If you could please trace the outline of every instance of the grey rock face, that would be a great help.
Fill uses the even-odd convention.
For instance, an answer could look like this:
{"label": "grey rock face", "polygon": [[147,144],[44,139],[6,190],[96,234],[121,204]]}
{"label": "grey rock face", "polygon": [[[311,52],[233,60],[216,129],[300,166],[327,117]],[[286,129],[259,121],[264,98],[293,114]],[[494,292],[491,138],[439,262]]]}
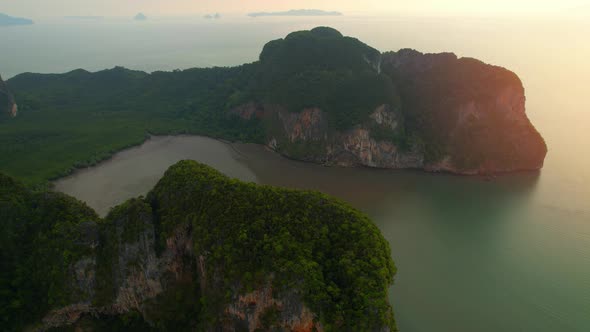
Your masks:
{"label": "grey rock face", "polygon": [[3,118],[16,117],[18,112],[18,108],[16,104],[15,100],[11,92],[5,82],[4,82],[0,76],[0,120]]}

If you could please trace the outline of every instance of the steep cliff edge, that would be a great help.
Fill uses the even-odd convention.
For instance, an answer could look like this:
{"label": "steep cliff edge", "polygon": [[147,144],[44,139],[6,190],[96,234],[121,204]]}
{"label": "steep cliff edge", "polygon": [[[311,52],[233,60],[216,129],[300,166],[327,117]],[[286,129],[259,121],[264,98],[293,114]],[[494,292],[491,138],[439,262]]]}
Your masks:
{"label": "steep cliff edge", "polygon": [[[250,95],[253,101],[229,111],[249,120],[254,115],[259,119],[265,119],[268,146],[289,157],[331,165],[389,168],[418,168],[430,171],[446,171],[461,174],[488,174],[541,169],[547,152],[545,142],[526,116],[524,89],[520,80],[515,74],[503,68],[485,64],[477,60],[466,58],[458,59],[453,53],[425,54],[410,50],[380,54],[364,44],[335,32],[318,37],[316,30],[297,33],[267,44],[261,56],[260,65],[268,78],[259,82],[256,88],[267,93]],[[291,54],[304,53],[291,61]],[[335,55],[345,49],[346,57]]]}
{"label": "steep cliff edge", "polygon": [[424,54],[411,50],[385,53],[382,58],[382,68],[395,82],[401,94],[408,131],[421,138],[425,148],[425,168],[429,170],[440,170],[468,174],[486,174],[541,169],[547,150],[544,140],[531,123],[525,112],[525,97],[523,85],[517,75],[503,68],[489,65],[477,60],[468,58],[458,58],[453,54]]}
{"label": "steep cliff edge", "polygon": [[[392,310],[387,300],[387,290],[395,272],[388,245],[374,224],[363,215],[343,203],[319,193],[289,190],[243,183],[229,178],[206,166],[190,161],[184,161],[172,166],[146,198],[133,199],[113,209],[105,220],[100,220],[93,211],[73,199],[53,193],[33,194],[8,177],[0,176],[0,214],[9,226],[0,230],[2,262],[0,289],[3,293],[1,311],[2,325],[9,330],[29,329],[43,331],[52,329],[93,331],[114,330],[227,331],[396,331]],[[27,258],[27,249],[36,254]]]}
{"label": "steep cliff edge", "polygon": [[3,118],[16,117],[18,110],[16,103],[12,94],[5,83],[0,75],[0,122]]}

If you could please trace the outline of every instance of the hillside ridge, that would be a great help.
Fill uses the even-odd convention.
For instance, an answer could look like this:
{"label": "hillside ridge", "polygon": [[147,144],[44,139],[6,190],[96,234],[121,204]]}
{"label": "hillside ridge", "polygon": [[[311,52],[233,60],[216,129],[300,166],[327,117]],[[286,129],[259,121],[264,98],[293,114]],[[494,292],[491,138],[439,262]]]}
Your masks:
{"label": "hillside ridge", "polygon": [[[299,31],[265,44],[257,62],[229,68],[197,68],[179,71],[146,73],[118,67],[93,73],[79,69],[65,74],[20,74],[7,82],[19,105],[19,111],[30,116],[0,125],[1,170],[24,180],[36,183],[66,175],[76,168],[93,165],[123,148],[141,143],[148,134],[196,134],[229,140],[263,144],[290,158],[328,165],[373,167],[395,169],[410,168],[470,175],[540,170],[543,166],[548,147],[526,115],[524,87],[518,76],[511,71],[470,58],[459,58],[452,53],[426,54],[407,49],[382,53],[354,38],[344,36],[333,28],[320,27],[307,31]],[[33,157],[48,162],[43,165],[26,162]],[[21,139],[26,131],[28,139]]]}

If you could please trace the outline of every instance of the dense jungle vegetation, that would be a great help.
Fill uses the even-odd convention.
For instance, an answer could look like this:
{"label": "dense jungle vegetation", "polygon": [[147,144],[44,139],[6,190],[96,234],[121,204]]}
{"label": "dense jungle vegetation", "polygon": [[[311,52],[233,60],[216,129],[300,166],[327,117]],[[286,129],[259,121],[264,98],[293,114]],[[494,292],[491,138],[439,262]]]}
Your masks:
{"label": "dense jungle vegetation", "polygon": [[[164,256],[175,231],[188,225],[192,235],[192,258],[182,259],[183,269],[190,270],[201,255],[207,268],[204,277],[193,272],[191,279],[166,277],[164,265],[156,265],[163,271],[153,275],[165,285],[161,294],[142,303],[142,314],[134,310],[117,316],[106,316],[99,319],[84,316],[79,323],[103,330],[156,330],[160,331],[199,330],[222,324],[225,307],[238,296],[273,283],[274,295],[293,294],[310,308],[326,331],[370,331],[385,326],[395,329],[392,309],[387,300],[387,289],[392,284],[395,271],[389,246],[376,226],[363,214],[340,201],[320,193],[291,190],[245,183],[227,177],[212,168],[193,161],[183,161],[171,167],[153,190],[144,198],[133,199],[115,208],[103,221],[87,206],[65,195],[52,192],[32,192],[8,176],[0,175],[0,263],[0,323],[7,331],[18,330],[35,325],[50,310],[89,300],[97,308],[112,304],[126,279],[150,250]],[[265,324],[270,328],[279,321],[278,311],[265,314]],[[139,242],[150,243],[153,247],[134,251]],[[204,279],[208,287],[204,290],[198,286]],[[146,234],[153,234],[154,241],[146,241]],[[87,282],[95,275],[96,283]]]}
{"label": "dense jungle vegetation", "polygon": [[393,282],[395,268],[390,256],[390,248],[378,229],[366,216],[342,202],[317,192],[305,192],[241,182],[227,177],[207,166],[191,161],[183,161],[170,168],[164,177],[147,197],[147,201],[157,204],[161,242],[168,238],[179,225],[189,222],[193,227],[195,253],[207,253],[207,264],[222,267],[224,278],[216,281],[213,273],[209,276],[211,284],[218,285],[219,289],[233,289],[237,284],[242,291],[250,291],[264,284],[270,275],[274,276],[275,287],[280,291],[299,289],[306,304],[317,314],[328,331],[368,331],[383,326],[394,327],[393,316],[387,297],[387,289]]}
{"label": "dense jungle vegetation", "polygon": [[64,74],[22,74],[6,81],[20,108],[17,118],[0,120],[0,170],[29,184],[38,185],[70,173],[76,168],[92,165],[109,157],[115,152],[141,143],[150,135],[190,133],[237,141],[263,143],[267,134],[263,123],[257,120],[245,121],[227,111],[232,108],[250,101],[282,105],[294,113],[310,106],[320,107],[329,114],[331,126],[336,129],[346,129],[361,121],[377,106],[384,103],[398,104],[398,98],[390,79],[385,75],[378,75],[374,67],[381,55],[378,51],[353,38],[342,36],[338,31],[328,28],[317,28],[310,31],[295,32],[285,38],[268,43],[255,63],[229,68],[190,69],[181,71],[145,73],[119,67],[94,73],[80,69]]}
{"label": "dense jungle vegetation", "polygon": [[40,320],[49,309],[64,306],[74,302],[85,295],[72,291],[71,286],[75,277],[70,271],[71,266],[82,258],[93,254],[94,250],[90,244],[95,240],[91,237],[93,225],[91,222],[98,220],[96,213],[84,204],[61,193],[49,192],[32,192],[10,177],[0,174],[0,325],[3,331],[20,331],[24,326]]}

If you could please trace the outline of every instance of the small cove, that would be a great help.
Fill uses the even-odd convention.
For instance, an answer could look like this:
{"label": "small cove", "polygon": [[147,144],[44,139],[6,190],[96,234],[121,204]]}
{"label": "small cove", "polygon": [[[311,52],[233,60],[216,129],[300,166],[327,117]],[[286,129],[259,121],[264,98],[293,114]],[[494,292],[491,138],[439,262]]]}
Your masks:
{"label": "small cove", "polygon": [[251,182],[257,182],[256,175],[238,162],[240,155],[230,145],[214,139],[194,136],[153,136],[140,146],[122,151],[96,166],[79,170],[70,176],[54,181],[55,190],[69,194],[85,202],[99,213],[103,218],[108,213],[109,209],[131,198],[146,194],[164,174],[168,167],[181,160],[188,159],[197,160],[215,168],[230,176]]}

